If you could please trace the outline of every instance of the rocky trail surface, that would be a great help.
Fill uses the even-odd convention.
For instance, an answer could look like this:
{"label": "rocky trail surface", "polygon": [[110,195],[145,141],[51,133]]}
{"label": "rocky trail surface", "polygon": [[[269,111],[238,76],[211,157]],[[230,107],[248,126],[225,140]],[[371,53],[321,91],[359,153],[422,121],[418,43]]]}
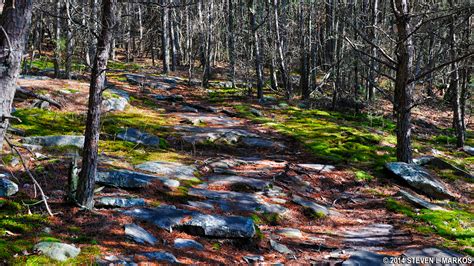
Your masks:
{"label": "rocky trail surface", "polygon": [[[351,170],[340,165],[335,166],[316,160],[296,141],[236,115],[231,108],[212,105],[203,98],[192,95],[192,90],[184,90],[188,83],[180,78],[127,74],[126,79],[135,87],[128,87],[140,91],[140,97],[153,100],[155,109],[161,108],[174,124],[164,126],[171,134],[165,139],[170,147],[187,154],[189,159],[184,162],[172,162],[164,160],[153,160],[133,164],[122,162],[122,167],[117,167],[118,157],[101,155],[100,170],[96,180],[101,189],[96,195],[96,211],[90,214],[80,211],[74,214],[64,214],[64,220],[76,220],[85,215],[84,222],[88,224],[88,233],[96,235],[103,249],[96,262],[103,265],[114,264],[133,265],[141,262],[203,264],[282,263],[342,263],[346,265],[370,265],[361,263],[382,263],[383,254],[390,256],[417,254],[423,251],[438,252],[452,256],[459,255],[440,249],[431,249],[430,238],[404,226],[406,217],[386,210],[386,199],[380,194],[395,194],[398,186],[389,187],[384,181],[373,188],[355,182]],[[164,139],[140,129],[128,127],[114,137],[139,145],[157,148]],[[83,137],[66,136],[28,137],[23,139],[23,143],[32,147],[62,145],[83,146]],[[116,85],[111,93],[118,95],[105,100],[106,111],[122,112],[133,91],[121,89],[121,85]],[[408,178],[408,188],[432,192],[441,197],[456,197],[436,181],[413,180]],[[409,169],[393,165],[390,170],[403,177]],[[16,188],[6,185],[8,196]],[[434,205],[419,198],[419,204]],[[76,255],[73,251],[59,256]],[[41,247],[47,255],[49,246]],[[424,189],[430,186],[437,188]]]}

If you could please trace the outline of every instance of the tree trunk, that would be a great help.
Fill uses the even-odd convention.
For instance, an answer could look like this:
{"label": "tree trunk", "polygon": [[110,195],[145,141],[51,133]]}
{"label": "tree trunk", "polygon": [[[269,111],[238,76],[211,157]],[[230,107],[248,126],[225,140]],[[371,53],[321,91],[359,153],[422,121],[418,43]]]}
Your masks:
{"label": "tree trunk", "polygon": [[169,14],[168,1],[164,1],[164,3],[162,13],[162,46],[163,68],[163,73],[167,74],[170,70],[170,55],[169,42],[170,44],[169,35]]}
{"label": "tree trunk", "polygon": [[257,12],[256,7],[253,0],[249,0],[248,5],[250,20],[250,25],[253,39],[253,43],[254,49],[253,48],[255,59],[255,67],[257,82],[257,96],[259,100],[263,100],[263,69],[260,49],[260,45],[259,36],[257,30],[256,14]]}
{"label": "tree trunk", "polygon": [[93,199],[93,194],[97,169],[98,155],[98,145],[100,129],[100,117],[102,98],[102,93],[105,86],[105,82],[107,63],[109,55],[110,44],[113,36],[113,29],[115,22],[115,8],[117,0],[103,0],[102,5],[102,29],[98,41],[97,51],[92,70],[91,75],[88,109],[85,136],[85,140],[83,152],[82,168],[79,177],[79,181],[77,195],[77,203],[88,209],[92,209],[94,204]]}
{"label": "tree trunk", "polygon": [[54,58],[53,62],[54,66],[54,74],[55,78],[59,78],[60,76],[61,54],[61,17],[60,19],[61,13],[61,0],[56,0],[56,4],[55,8],[56,16],[54,25],[55,37],[55,41]]}
{"label": "tree trunk", "polygon": [[0,18],[0,25],[3,29],[0,33],[0,113],[0,150],[2,150],[4,137],[9,124],[9,120],[14,96],[16,89],[16,83],[19,73],[23,51],[26,45],[31,20],[33,0],[6,0],[4,4],[3,11]]}
{"label": "tree trunk", "polygon": [[234,24],[234,13],[233,0],[228,0],[228,51],[229,55],[230,71],[230,76],[232,84],[232,87],[235,87],[235,45]]}
{"label": "tree trunk", "polygon": [[274,23],[276,40],[276,44],[278,53],[278,61],[281,74],[281,76],[284,88],[285,88],[286,98],[289,99],[292,97],[292,90],[288,71],[287,70],[285,58],[283,51],[283,48],[284,44],[280,35],[279,18],[279,14],[278,10],[279,6],[278,4],[278,0],[273,0]]}
{"label": "tree trunk", "polygon": [[397,160],[402,162],[411,163],[412,159],[411,134],[411,117],[412,99],[413,83],[409,83],[408,81],[412,72],[413,58],[414,51],[412,38],[409,34],[411,33],[410,18],[409,13],[410,9],[408,0],[392,0],[392,5],[396,20],[396,25],[398,34],[397,57],[395,87],[395,97],[396,107],[395,109],[397,117]]}
{"label": "tree trunk", "polygon": [[[74,40],[73,39],[72,24],[70,19],[66,19],[66,57],[65,70],[65,74],[67,79],[71,79],[72,63],[73,51]],[[66,1],[65,9],[68,14],[70,13],[70,1]]]}

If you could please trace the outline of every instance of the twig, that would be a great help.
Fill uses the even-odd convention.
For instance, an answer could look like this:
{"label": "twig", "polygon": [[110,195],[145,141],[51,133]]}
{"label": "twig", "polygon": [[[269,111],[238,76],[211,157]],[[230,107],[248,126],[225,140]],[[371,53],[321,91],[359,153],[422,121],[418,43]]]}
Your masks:
{"label": "twig", "polygon": [[27,167],[22,155],[21,154],[16,147],[16,146],[11,143],[8,138],[5,138],[5,140],[11,148],[13,150],[17,153],[24,168],[28,175],[36,186],[37,186],[42,198],[42,200],[44,203],[47,211],[50,216],[54,216],[48,204],[46,195],[45,195],[43,190],[40,185],[32,174]]}

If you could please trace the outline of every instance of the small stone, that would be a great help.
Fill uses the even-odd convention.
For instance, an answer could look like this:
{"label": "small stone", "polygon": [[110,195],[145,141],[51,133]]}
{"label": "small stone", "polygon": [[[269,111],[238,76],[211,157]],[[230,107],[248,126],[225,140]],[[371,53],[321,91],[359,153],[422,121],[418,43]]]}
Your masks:
{"label": "small stone", "polygon": [[172,254],[168,252],[147,252],[149,253],[145,253],[142,255],[154,261],[163,262],[173,263],[176,264],[180,263],[176,257]]}
{"label": "small stone", "polygon": [[260,255],[246,255],[248,256],[243,256],[243,260],[249,264],[252,264],[260,262],[264,262],[264,257]]}
{"label": "small stone", "polygon": [[17,193],[18,191],[18,185],[12,181],[6,178],[10,176],[7,174],[0,174],[0,196],[2,197],[6,197],[11,196]]}
{"label": "small stone", "polygon": [[51,242],[41,242],[37,244],[36,244],[34,248],[34,250],[40,251],[42,254],[52,259],[60,261],[65,261],[70,258],[73,258],[79,255],[80,251],[80,249],[68,244],[63,243]]}
{"label": "small stone", "polygon": [[310,171],[314,171],[319,173],[323,173],[330,172],[335,170],[335,167],[331,165],[317,164],[297,164],[297,166],[305,170]]}
{"label": "small stone", "polygon": [[285,245],[279,243],[271,239],[270,240],[270,244],[273,249],[280,253],[285,254],[293,254],[295,253],[291,250]]}
{"label": "small stone", "polygon": [[420,207],[426,208],[432,210],[442,210],[446,211],[446,209],[442,208],[443,207],[431,203],[425,200],[418,196],[408,192],[404,190],[400,190],[397,194],[401,195],[404,199],[417,206],[422,206]]}
{"label": "small stone", "polygon": [[191,239],[185,239],[179,238],[174,240],[174,248],[181,249],[191,249],[202,250],[204,249],[203,245],[196,241]]}
{"label": "small stone", "polygon": [[294,195],[292,201],[306,208],[308,208],[312,210],[313,212],[326,216],[330,214],[329,210],[325,207],[312,201],[306,200],[296,195]]}
{"label": "small stone", "polygon": [[251,108],[250,111],[252,114],[258,117],[262,117],[263,115],[264,114],[260,111],[254,108]]}
{"label": "small stone", "polygon": [[143,228],[135,224],[128,224],[124,226],[125,231],[125,235],[127,236],[136,242],[142,244],[147,243],[151,245],[155,245],[157,241],[157,239],[147,231]]}
{"label": "small stone", "polygon": [[299,229],[289,228],[283,228],[285,229],[280,229],[275,232],[277,234],[285,237],[292,238],[301,238],[303,237],[302,233]]}
{"label": "small stone", "polygon": [[181,108],[181,111],[184,112],[198,113],[199,111],[195,108],[189,106],[185,106]]}

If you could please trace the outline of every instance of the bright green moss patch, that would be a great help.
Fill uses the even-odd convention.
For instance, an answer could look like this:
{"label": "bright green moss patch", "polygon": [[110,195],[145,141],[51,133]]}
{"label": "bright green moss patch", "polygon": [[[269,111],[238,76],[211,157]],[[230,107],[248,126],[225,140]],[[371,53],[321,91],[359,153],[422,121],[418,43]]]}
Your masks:
{"label": "bright green moss patch", "polygon": [[135,63],[130,63],[115,61],[108,61],[107,68],[113,70],[118,70],[133,71],[137,71],[141,69],[142,68],[139,64]]}
{"label": "bright green moss patch", "polygon": [[85,116],[70,112],[56,112],[35,108],[30,109],[18,109],[12,114],[18,117],[23,121],[20,123],[16,123],[14,127],[25,130],[27,136],[65,135],[83,134],[84,130]]}
{"label": "bright green moss patch", "polygon": [[65,265],[63,266],[70,265],[95,265],[96,257],[101,254],[99,247],[93,245],[89,246],[81,247],[81,252],[76,258],[70,259],[64,262],[56,261],[42,255],[38,255],[22,256],[15,258],[12,262],[13,265],[25,265],[29,266],[44,265]]}
{"label": "bright green moss patch", "polygon": [[[384,163],[395,160],[395,149],[391,146],[383,145],[384,141],[390,143],[391,139],[385,141],[385,137],[390,135],[384,132],[394,129],[394,124],[380,117],[376,118],[372,117],[370,119],[365,115],[348,115],[335,112],[329,112],[317,110],[304,110],[297,108],[291,107],[285,110],[274,110],[275,119],[271,120],[267,118],[255,117],[250,113],[250,107],[245,105],[235,106],[240,114],[257,122],[265,124],[276,129],[280,132],[294,138],[307,146],[316,157],[334,163],[340,163],[345,164],[349,163],[370,166],[375,166],[377,170],[381,169]],[[373,132],[377,130],[380,132]]]}
{"label": "bright green moss patch", "polygon": [[360,182],[367,181],[367,182],[372,180],[374,177],[369,173],[365,171],[359,170],[360,171],[355,171],[355,180]]}
{"label": "bright green moss patch", "polygon": [[416,213],[414,209],[407,205],[397,201],[390,197],[386,202],[388,210],[400,213],[412,218],[416,221],[423,223],[415,227],[417,229],[424,233],[434,233],[446,239],[445,245],[459,249],[468,253],[471,252],[474,245],[474,213],[461,209],[445,211],[439,210],[433,210],[423,209]]}

